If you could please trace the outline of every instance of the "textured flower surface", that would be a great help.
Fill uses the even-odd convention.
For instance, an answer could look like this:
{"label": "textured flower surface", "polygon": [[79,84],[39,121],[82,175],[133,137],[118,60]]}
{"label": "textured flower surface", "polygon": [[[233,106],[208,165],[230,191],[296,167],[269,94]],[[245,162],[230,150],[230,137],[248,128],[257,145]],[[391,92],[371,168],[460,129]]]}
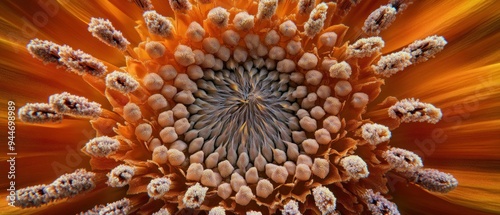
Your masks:
{"label": "textured flower surface", "polygon": [[[2,179],[1,197],[8,200],[0,209],[8,214],[377,214],[483,214],[500,213],[500,188],[499,104],[500,90],[499,39],[500,5],[495,1],[416,1],[406,0],[364,1],[342,0],[329,2],[272,0],[249,1],[125,0],[93,1],[42,0],[31,2],[1,1],[1,89],[3,106],[16,103],[15,185]],[[9,114],[2,112],[2,125],[7,125]],[[8,162],[3,162],[2,169],[13,168]]]}

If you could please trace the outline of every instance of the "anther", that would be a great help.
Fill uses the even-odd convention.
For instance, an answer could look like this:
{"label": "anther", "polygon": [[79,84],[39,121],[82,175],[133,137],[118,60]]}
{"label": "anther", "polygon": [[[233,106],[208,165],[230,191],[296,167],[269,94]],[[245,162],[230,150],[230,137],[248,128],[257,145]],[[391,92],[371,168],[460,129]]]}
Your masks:
{"label": "anther", "polygon": [[447,43],[447,41],[442,36],[438,36],[434,35],[435,36],[430,36],[422,40],[417,40],[415,41],[403,50],[403,51],[407,52],[413,56],[410,60],[413,64],[424,62],[434,57],[434,55],[438,53],[444,49],[444,47]]}
{"label": "anther", "polygon": [[416,173],[415,171],[414,182],[417,184],[428,190],[433,192],[446,193],[454,189],[458,186],[458,182],[451,174],[445,173],[435,169],[429,169],[425,168],[423,169],[419,169]]}
{"label": "anther", "polygon": [[49,102],[54,108],[57,112],[75,117],[88,118],[96,118],[100,116],[102,112],[101,105],[95,102],[90,102],[84,97],[72,95],[66,92],[62,92],[64,93],[51,95],[49,98]]}
{"label": "anther", "polygon": [[372,213],[373,214],[383,214],[394,215],[398,215],[400,214],[395,203],[391,202],[382,196],[379,192],[375,193],[370,189],[369,188],[366,192],[364,197],[367,203],[368,208]]}
{"label": "anther", "polygon": [[129,93],[134,91],[139,87],[139,83],[131,76],[127,73],[116,71],[113,72],[108,74],[105,79],[106,83],[106,87],[125,93]]}
{"label": "anther", "polygon": [[88,31],[92,33],[93,36],[97,38],[101,41],[109,46],[114,47],[122,51],[126,51],[128,45],[130,44],[128,40],[124,37],[120,31],[117,31],[109,20],[100,18],[91,18],[88,28]]}
{"label": "anther", "polygon": [[385,44],[381,37],[371,37],[367,38],[363,38],[358,40],[354,43],[348,46],[347,53],[348,57],[352,57],[361,58],[370,56],[378,52],[383,48]]}
{"label": "anther", "polygon": [[184,205],[188,208],[196,208],[200,207],[204,200],[207,192],[209,188],[201,186],[198,182],[196,184],[188,188],[185,194],[184,193],[183,201]]}
{"label": "anther", "polygon": [[400,119],[401,121],[406,123],[411,122],[426,122],[434,124],[440,120],[442,116],[441,110],[430,104],[421,102],[418,100],[412,98],[410,99],[404,99],[398,102],[389,108],[388,112],[390,117],[394,119]]}
{"label": "anther", "polygon": [[134,0],[134,3],[144,11],[153,10],[154,8],[151,2],[151,0]]}
{"label": "anther", "polygon": [[414,172],[423,167],[422,161],[420,157],[416,154],[410,151],[404,149],[398,148],[394,148],[394,147],[382,153],[382,156],[391,166],[395,170],[399,172]]}
{"label": "anther", "polygon": [[192,4],[188,1],[190,0],[169,0],[170,7],[171,7],[174,12],[186,13],[188,11],[192,9]]}
{"label": "anther", "polygon": [[106,157],[116,152],[120,146],[120,142],[117,140],[113,138],[105,136],[101,136],[103,137],[98,137],[94,138],[85,144],[85,152],[86,152],[92,156],[97,157]]}
{"label": "anther", "polygon": [[389,4],[390,5],[385,5],[380,7],[371,13],[365,21],[363,26],[362,29],[366,34],[371,35],[377,35],[383,30],[387,29],[392,23],[395,20],[396,16],[396,9]]}
{"label": "anther", "polygon": [[39,59],[40,60],[45,64],[50,63],[54,63],[61,66],[64,64],[60,61],[59,51],[61,47],[61,46],[57,44],[50,41],[43,40],[37,39],[32,39],[27,45],[27,49],[30,54],[35,58]]}
{"label": "anther", "polygon": [[135,171],[134,167],[122,164],[118,166],[113,169],[107,174],[108,180],[107,182],[108,186],[113,187],[122,187],[128,185],[128,184],[134,175]]}
{"label": "anther", "polygon": [[260,19],[271,19],[271,18],[276,12],[276,11],[278,4],[278,0],[260,0],[258,6],[257,18]]}
{"label": "anther", "polygon": [[388,4],[395,8],[396,12],[398,13],[406,9],[409,5],[413,3],[413,0],[390,0]]}
{"label": "anther", "polygon": [[305,32],[309,37],[313,37],[320,32],[323,28],[327,15],[327,11],[328,7],[326,3],[323,2],[319,4],[311,11],[309,18],[309,20],[304,24],[304,28]]}
{"label": "anther", "polygon": [[339,164],[347,171],[347,175],[352,178],[357,179],[364,178],[368,177],[369,173],[366,162],[360,157],[356,155],[351,155],[345,157],[341,159]]}
{"label": "anther", "polygon": [[369,143],[373,145],[377,145],[380,143],[388,141],[391,137],[391,133],[388,127],[378,124],[370,124],[368,123],[361,126],[361,134],[363,138],[364,139]]}
{"label": "anther", "polygon": [[159,14],[155,11],[148,11],[144,12],[143,17],[146,23],[147,28],[150,33],[156,35],[169,39],[173,37],[174,33],[174,27],[171,21],[165,17]]}
{"label": "anther", "polygon": [[58,200],[72,197],[95,188],[95,183],[94,181],[95,173],[89,172],[83,169],[79,169],[74,172],[62,175],[49,185],[37,185],[16,190],[16,197],[14,205],[22,208],[37,207]]}
{"label": "anther", "polygon": [[284,206],[282,210],[282,215],[301,215],[300,211],[299,210],[299,206],[297,201],[293,200],[289,200]]}
{"label": "anther", "polygon": [[216,26],[219,28],[223,28],[227,27],[230,13],[224,8],[220,7],[217,7],[210,10],[207,16],[209,21],[215,26]]}
{"label": "anther", "polygon": [[376,74],[387,78],[395,74],[400,71],[401,71],[406,67],[412,64],[411,60],[413,56],[409,53],[405,51],[401,51],[399,52],[394,53],[384,56],[382,56],[376,65],[372,65],[372,67],[375,73]]}
{"label": "anther", "polygon": [[105,206],[97,206],[93,209],[96,211],[92,211],[95,213],[88,213],[91,214],[128,214],[131,208],[131,204],[129,199],[125,198],[115,202],[109,203]]}
{"label": "anther", "polygon": [[89,74],[93,76],[97,76],[99,77],[105,74],[108,68],[100,61],[88,54],[80,50],[74,50],[70,47],[65,45],[60,47],[59,51],[60,61],[73,72],[81,75],[85,74]]}
{"label": "anther", "polygon": [[210,210],[208,214],[209,215],[226,215],[224,207],[220,206],[216,207],[215,207],[211,209]]}
{"label": "anther", "polygon": [[154,199],[159,199],[165,195],[170,189],[171,184],[171,180],[169,178],[161,177],[163,178],[158,178],[152,179],[148,185],[147,186],[147,191],[149,196]]}
{"label": "anther", "polygon": [[31,123],[39,123],[37,124],[46,123],[54,123],[61,122],[63,118],[63,115],[57,112],[55,108],[52,105],[43,103],[28,103],[19,109],[18,114],[20,120],[24,122]]}
{"label": "anther", "polygon": [[308,14],[312,13],[311,12],[314,8],[316,4],[316,0],[299,0],[298,7],[298,13],[302,15]]}
{"label": "anther", "polygon": [[332,214],[335,212],[336,204],[336,199],[332,192],[326,187],[320,185],[320,186],[313,189],[313,194],[314,200],[316,205],[323,215]]}

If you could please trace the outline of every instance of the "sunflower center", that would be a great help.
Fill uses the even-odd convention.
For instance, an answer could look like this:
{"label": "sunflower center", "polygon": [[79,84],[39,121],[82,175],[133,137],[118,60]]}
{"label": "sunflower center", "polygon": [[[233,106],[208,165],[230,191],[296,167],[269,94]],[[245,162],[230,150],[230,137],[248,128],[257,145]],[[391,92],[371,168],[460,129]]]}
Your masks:
{"label": "sunflower center", "polygon": [[233,166],[237,166],[243,170],[252,166],[256,158],[260,155],[264,157],[267,162],[274,162],[275,149],[286,151],[286,143],[291,141],[291,129],[288,123],[295,117],[295,112],[291,106],[293,101],[291,96],[289,75],[280,73],[276,71],[268,71],[268,68],[254,66],[252,61],[247,61],[244,65],[230,66],[226,65],[222,70],[216,71],[209,69],[204,70],[204,76],[196,82],[199,90],[193,96],[197,99],[189,108],[193,112],[190,118],[193,128],[199,130],[199,136],[205,139],[202,149],[205,155],[208,156],[213,153],[218,153],[218,160],[228,160]]}

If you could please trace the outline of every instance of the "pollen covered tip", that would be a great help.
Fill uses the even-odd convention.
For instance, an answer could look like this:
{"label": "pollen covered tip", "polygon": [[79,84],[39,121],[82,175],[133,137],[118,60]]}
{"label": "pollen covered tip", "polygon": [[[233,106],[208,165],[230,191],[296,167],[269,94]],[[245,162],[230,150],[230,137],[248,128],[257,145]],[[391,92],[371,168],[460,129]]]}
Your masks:
{"label": "pollen covered tip", "polygon": [[369,210],[374,214],[400,215],[398,214],[400,214],[397,207],[395,203],[391,202],[384,197],[378,192],[374,194],[373,190],[370,189],[366,191],[365,196],[364,196],[367,203],[368,209]]}
{"label": "pollen covered tip", "polygon": [[369,35],[376,35],[380,34],[381,31],[387,29],[392,23],[395,20],[397,11],[396,10],[392,5],[388,4],[390,5],[384,5],[380,7],[371,13],[365,21],[362,30]]}
{"label": "pollen covered tip", "polygon": [[382,156],[391,166],[395,170],[399,172],[414,172],[423,167],[423,164],[421,158],[416,154],[410,151],[404,149],[398,148],[393,147],[382,154]]}
{"label": "pollen covered tip", "polygon": [[50,41],[37,39],[32,39],[27,45],[27,49],[30,54],[35,58],[39,59],[40,60],[45,64],[52,63],[62,66],[63,64],[60,60],[59,51],[61,47],[61,46],[57,44]]}
{"label": "pollen covered tip", "polygon": [[204,200],[207,192],[209,188],[201,186],[198,182],[196,184],[188,188],[185,194],[184,193],[183,201],[184,205],[188,208],[196,208],[200,207]]}
{"label": "pollen covered tip", "polygon": [[422,187],[432,192],[447,193],[455,189],[458,185],[458,181],[451,174],[445,173],[435,169],[426,168],[422,168],[415,172],[414,172],[412,177],[409,178]]}
{"label": "pollen covered tip", "polygon": [[409,53],[405,51],[401,51],[399,52],[393,53],[388,55],[382,56],[376,65],[372,65],[372,68],[376,74],[381,76],[387,78],[393,75],[407,67],[412,64],[411,60],[413,56]]}
{"label": "pollen covered tip", "polygon": [[361,134],[363,138],[364,139],[369,143],[373,145],[376,145],[380,143],[388,141],[391,137],[391,132],[388,127],[380,124],[370,124],[368,123],[361,126]]}
{"label": "pollen covered tip", "polygon": [[171,183],[172,183],[170,179],[168,178],[162,177],[160,178],[156,178],[151,180],[149,184],[147,186],[147,190],[149,197],[156,199],[160,199],[164,195],[170,190]]}
{"label": "pollen covered tip", "polygon": [[86,152],[92,156],[97,157],[106,157],[116,152],[120,146],[120,142],[117,140],[113,138],[105,136],[100,136],[102,137],[97,137],[92,139],[88,142],[86,143],[85,148],[85,152]]}
{"label": "pollen covered tip", "polygon": [[90,102],[87,98],[70,94],[66,92],[62,92],[64,93],[51,95],[49,98],[49,102],[54,108],[57,112],[75,117],[82,118],[96,118],[100,116],[102,112],[101,105],[95,102]]}
{"label": "pollen covered tip", "polygon": [[188,11],[192,9],[192,5],[189,0],[169,0],[170,7],[171,7],[174,12],[186,13]]}
{"label": "pollen covered tip", "polygon": [[341,159],[339,164],[347,171],[348,176],[355,179],[365,178],[368,177],[369,173],[366,162],[360,157],[356,155],[351,155],[345,157]]}
{"label": "pollen covered tip", "polygon": [[167,39],[171,39],[173,37],[174,33],[174,27],[171,21],[165,17],[159,14],[156,11],[152,10],[151,11],[147,11],[143,13],[143,17],[144,19],[149,32],[152,34],[160,36]]}
{"label": "pollen covered tip", "polygon": [[41,103],[28,103],[24,106],[18,109],[18,116],[21,121],[28,123],[34,123],[38,124],[47,123],[57,123],[62,121],[63,117],[62,113],[57,112],[55,108],[51,104]]}
{"label": "pollen covered tip", "polygon": [[358,40],[352,44],[348,46],[347,53],[349,57],[361,58],[370,56],[378,52],[385,46],[385,42],[383,41],[381,37],[371,37],[367,38],[363,38]]}
{"label": "pollen covered tip", "polygon": [[207,16],[209,21],[215,26],[219,28],[223,28],[227,27],[229,20],[229,16],[230,14],[225,8],[221,7],[217,7],[210,10]]}
{"label": "pollen covered tip", "polygon": [[399,101],[388,109],[388,113],[390,118],[396,119],[400,119],[401,121],[406,123],[411,122],[425,122],[435,124],[442,118],[442,114],[441,109],[437,108],[431,104],[421,102],[417,99],[409,98],[411,99],[404,99]]}
{"label": "pollen covered tip", "polygon": [[325,21],[327,17],[327,11],[328,7],[326,3],[323,2],[319,4],[311,11],[308,21],[304,24],[304,28],[306,35],[310,37],[314,37],[317,34],[323,29]]}
{"label": "pollen covered tip", "polygon": [[71,71],[80,75],[87,74],[99,77],[103,75],[107,72],[107,68],[102,62],[90,55],[80,50],[74,50],[70,47],[66,45],[60,47],[59,51],[60,61]]}
{"label": "pollen covered tip", "polygon": [[106,83],[106,87],[125,93],[129,93],[135,91],[139,86],[139,82],[137,81],[131,76],[127,73],[116,71],[113,72],[108,74],[105,79]]}
{"label": "pollen covered tip", "polygon": [[278,4],[278,0],[260,0],[258,5],[257,18],[260,19],[271,19],[271,18],[276,12],[276,11]]}
{"label": "pollen covered tip", "polygon": [[108,180],[107,182],[108,186],[113,187],[123,187],[127,185],[135,174],[135,170],[134,167],[127,165],[122,164],[118,166],[113,169],[107,174]]}
{"label": "pollen covered tip", "polygon": [[91,18],[90,22],[88,26],[88,31],[91,32],[93,36],[97,38],[101,41],[109,46],[114,47],[122,51],[126,51],[127,47],[130,43],[122,34],[120,31],[116,30],[110,21],[106,19],[98,18]]}
{"label": "pollen covered tip", "polygon": [[313,189],[313,194],[314,200],[316,205],[323,215],[332,214],[335,212],[336,206],[336,200],[337,200],[333,193],[326,187],[320,185],[320,186]]}
{"label": "pollen covered tip", "polygon": [[424,62],[434,57],[438,53],[443,50],[447,42],[442,36],[438,36],[434,35],[435,36],[430,36],[422,40],[417,40],[412,43],[402,50],[408,52],[413,57],[409,60],[414,64]]}

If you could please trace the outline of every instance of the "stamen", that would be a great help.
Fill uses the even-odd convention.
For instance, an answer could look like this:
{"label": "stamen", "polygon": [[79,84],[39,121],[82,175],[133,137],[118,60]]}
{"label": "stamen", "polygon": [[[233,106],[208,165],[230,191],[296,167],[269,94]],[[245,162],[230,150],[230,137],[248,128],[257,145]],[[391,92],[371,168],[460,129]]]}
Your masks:
{"label": "stamen", "polygon": [[323,215],[332,214],[335,212],[336,204],[336,199],[332,192],[326,187],[320,185],[320,186],[313,189],[313,195],[315,203],[318,208],[322,213]]}
{"label": "stamen", "polygon": [[106,87],[125,93],[129,93],[134,91],[139,87],[139,83],[131,76],[127,73],[116,71],[114,71],[106,76]]}
{"label": "stamen", "polygon": [[352,57],[361,58],[370,56],[378,52],[383,48],[385,44],[381,37],[371,37],[367,38],[364,38],[360,39],[353,44],[348,46],[347,53],[348,57]]}
{"label": "stamen", "polygon": [[226,215],[224,207],[220,206],[212,208],[209,212],[209,215]]}
{"label": "stamen", "polygon": [[93,139],[86,143],[85,148],[85,152],[86,152],[92,156],[97,157],[106,157],[110,155],[115,153],[118,149],[120,145],[120,142],[116,139],[110,137],[104,136],[100,137],[97,137]]}
{"label": "stamen", "polygon": [[116,48],[122,51],[126,51],[128,45],[130,44],[128,40],[124,37],[120,31],[117,31],[109,20],[100,18],[91,18],[88,28],[88,31],[92,33],[93,36],[97,38],[104,43],[108,45]]}
{"label": "stamen", "polygon": [[372,67],[376,74],[387,78],[395,74],[400,71],[401,71],[406,67],[412,64],[412,62],[410,61],[412,57],[409,53],[404,51],[400,51],[400,52],[393,53],[385,56],[382,56],[378,62],[377,65],[372,65]]}
{"label": "stamen", "polygon": [[294,200],[291,200],[286,203],[288,204],[285,204],[283,210],[280,211],[282,211],[282,215],[302,215],[299,210],[298,202]]}
{"label": "stamen", "polygon": [[382,154],[382,156],[391,166],[395,170],[399,172],[413,172],[423,167],[422,161],[420,157],[416,154],[410,151],[404,149],[398,148],[393,147]]}
{"label": "stamen", "polygon": [[174,12],[186,13],[188,11],[192,9],[192,4],[188,1],[190,0],[169,0],[169,3],[171,7]]}
{"label": "stamen", "polygon": [[158,211],[153,213],[152,215],[171,215],[169,211],[165,208],[163,208]]}
{"label": "stamen", "polygon": [[57,112],[52,105],[43,103],[27,103],[26,105],[20,108],[18,112],[19,118],[21,121],[29,123],[35,123],[39,124],[46,123],[52,123],[61,122],[63,118],[63,115]]}
{"label": "stamen", "polygon": [[363,26],[362,29],[366,34],[371,35],[376,35],[380,34],[381,31],[387,29],[392,23],[395,20],[396,16],[396,9],[394,8],[390,5],[385,5],[380,7],[371,13],[365,21]]}
{"label": "stamen", "polygon": [[309,20],[304,24],[304,28],[305,32],[309,37],[313,37],[320,32],[323,28],[327,15],[327,11],[328,7],[326,3],[322,2],[315,7],[310,14]]}
{"label": "stamen", "polygon": [[61,66],[64,64],[58,60],[60,60],[59,51],[61,47],[61,46],[57,44],[50,41],[43,40],[37,39],[32,39],[27,45],[27,49],[30,54],[35,58],[36,58],[40,60],[45,64],[52,63],[58,64],[57,65]]}
{"label": "stamen", "polygon": [[368,209],[373,213],[371,214],[390,215],[398,215],[400,214],[395,203],[389,201],[381,195],[380,194],[379,192],[375,193],[370,189],[368,189],[365,194],[365,199],[367,202]]}
{"label": "stamen", "polygon": [[434,57],[434,55],[438,53],[444,49],[444,47],[447,43],[447,41],[442,36],[438,36],[434,35],[435,36],[430,36],[422,40],[417,40],[404,49],[402,50],[409,53],[413,56],[410,60],[413,64],[424,62]]}
{"label": "stamen", "polygon": [[252,15],[250,15],[246,12],[241,12],[237,14],[236,14],[233,20],[234,27],[238,30],[241,31],[245,31],[249,30],[254,27],[254,16]]}
{"label": "stamen", "polygon": [[98,205],[96,206],[92,209],[85,212],[79,213],[81,214],[86,215],[107,214],[105,215],[112,214],[121,215],[128,214],[131,208],[130,201],[129,199],[125,198],[115,202],[109,203],[106,206],[102,205]]}
{"label": "stamen", "polygon": [[368,177],[369,173],[366,162],[360,157],[356,155],[351,155],[345,157],[340,160],[340,165],[346,170],[348,175],[352,178],[357,179],[364,178]]}
{"label": "stamen", "polygon": [[159,199],[163,197],[170,189],[171,184],[171,180],[168,178],[163,177],[161,178],[156,178],[150,181],[150,182],[147,187],[148,194],[151,198],[155,199]]}
{"label": "stamen", "polygon": [[88,54],[80,50],[74,50],[70,47],[65,45],[60,47],[59,56],[61,57],[60,60],[64,65],[68,67],[71,71],[81,75],[85,74],[89,74],[93,76],[101,76],[105,74],[108,68],[100,61]]}
{"label": "stamen", "polygon": [[93,189],[95,188],[95,184],[94,180],[95,174],[82,169],[79,169],[72,173],[62,175],[52,183],[48,185],[37,185],[17,190],[14,205],[22,208],[33,207],[37,207],[58,200],[73,197],[77,195]]}
{"label": "stamen", "polygon": [[160,36],[164,38],[170,39],[173,38],[174,33],[174,29],[173,25],[171,21],[165,17],[159,14],[155,11],[145,11],[143,15],[145,21],[149,32],[152,34]]}
{"label": "stamen", "polygon": [[298,13],[302,15],[309,14],[314,8],[316,4],[316,1],[314,0],[299,0],[298,7]]}
{"label": "stamen", "polygon": [[144,11],[153,10],[154,8],[151,2],[151,0],[133,0],[135,4],[139,7]]}
{"label": "stamen", "polygon": [[365,124],[361,127],[362,137],[369,143],[373,145],[377,145],[383,142],[384,142],[388,141],[391,137],[391,133],[388,127],[387,127],[383,125],[377,124],[373,123],[375,124]]}
{"label": "stamen", "polygon": [[66,92],[62,92],[64,93],[51,95],[49,98],[49,103],[55,108],[57,112],[75,117],[86,118],[96,118],[100,116],[102,112],[101,105],[95,102],[89,102],[87,98],[74,95],[70,94]]}
{"label": "stamen", "polygon": [[397,13],[399,13],[404,10],[411,4],[414,2],[411,0],[390,0],[389,3],[392,7],[394,7]]}
{"label": "stamen", "polygon": [[198,208],[203,202],[205,198],[208,189],[209,188],[201,186],[198,182],[196,184],[188,188],[183,198],[183,202],[186,207],[189,208]]}
{"label": "stamen", "polygon": [[411,99],[404,99],[398,102],[389,108],[388,112],[390,117],[394,119],[399,119],[403,122],[407,123],[410,122],[426,122],[434,124],[438,122],[442,117],[441,109],[437,108],[430,104],[421,102],[417,99],[409,98]]}
{"label": "stamen", "polygon": [[260,19],[271,19],[271,18],[276,12],[276,11],[278,4],[278,0],[260,0],[258,5],[257,18]]}
{"label": "stamen", "polygon": [[209,11],[208,15],[207,16],[209,20],[211,23],[219,28],[223,28],[227,27],[230,13],[224,8],[220,7],[216,7]]}
{"label": "stamen", "polygon": [[430,169],[424,168],[426,169],[420,169],[416,172],[410,178],[417,184],[428,190],[433,192],[446,193],[454,189],[458,186],[458,182],[451,174],[445,173],[435,169]]}
{"label": "stamen", "polygon": [[134,175],[135,171],[134,167],[122,164],[118,166],[113,169],[107,174],[108,180],[107,182],[108,186],[113,187],[122,187],[128,185],[128,184]]}

